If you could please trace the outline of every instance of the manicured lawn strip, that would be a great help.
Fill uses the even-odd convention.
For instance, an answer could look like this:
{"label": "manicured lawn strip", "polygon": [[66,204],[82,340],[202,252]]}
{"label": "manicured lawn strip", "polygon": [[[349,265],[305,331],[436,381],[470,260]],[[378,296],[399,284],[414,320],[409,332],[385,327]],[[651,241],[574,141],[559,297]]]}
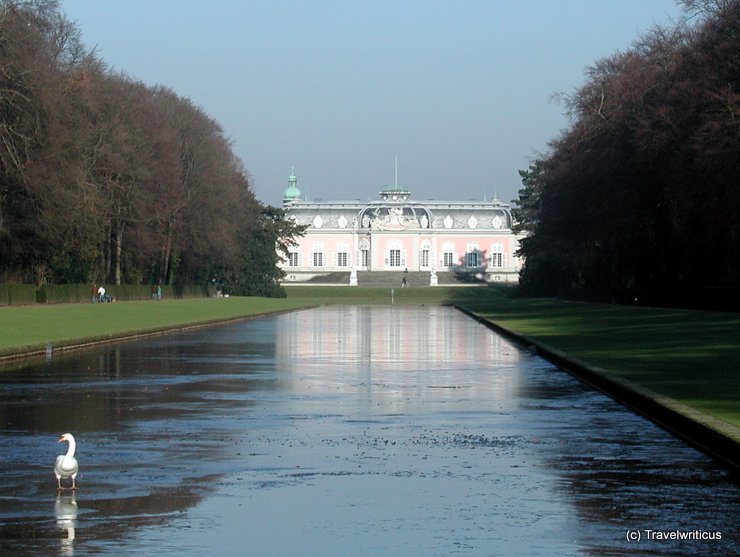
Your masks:
{"label": "manicured lawn strip", "polygon": [[587,304],[561,301],[524,299],[483,301],[479,299],[465,305],[471,311],[514,332],[534,338],[569,355],[604,369],[609,373],[686,404],[740,428],[740,315],[733,313],[710,312]]}
{"label": "manicured lawn strip", "polygon": [[251,297],[232,297],[216,299],[195,299],[108,303],[104,304],[82,303],[78,304],[39,305],[0,308],[0,354],[22,351],[30,347],[45,347],[48,342],[53,344],[162,329],[212,321],[225,320],[271,312],[288,310],[310,304],[294,300]]}

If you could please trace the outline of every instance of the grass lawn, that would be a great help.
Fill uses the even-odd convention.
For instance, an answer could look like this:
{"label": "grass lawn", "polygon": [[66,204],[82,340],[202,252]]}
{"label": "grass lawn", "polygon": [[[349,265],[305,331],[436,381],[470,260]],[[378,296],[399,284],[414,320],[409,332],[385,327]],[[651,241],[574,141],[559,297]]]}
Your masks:
{"label": "grass lawn", "polygon": [[740,314],[603,305],[538,299],[518,300],[477,300],[465,305],[471,311],[512,331],[535,338],[570,355],[604,369],[616,376],[635,382],[653,391],[670,397],[740,428]]}
{"label": "grass lawn", "polygon": [[194,299],[151,301],[139,301],[98,304],[91,303],[0,307],[0,354],[15,351],[27,347],[44,346],[48,343],[61,343],[75,340],[174,327],[194,323],[222,320],[291,309],[309,303],[283,299],[272,299],[253,297],[231,297],[215,299],[198,298]]}

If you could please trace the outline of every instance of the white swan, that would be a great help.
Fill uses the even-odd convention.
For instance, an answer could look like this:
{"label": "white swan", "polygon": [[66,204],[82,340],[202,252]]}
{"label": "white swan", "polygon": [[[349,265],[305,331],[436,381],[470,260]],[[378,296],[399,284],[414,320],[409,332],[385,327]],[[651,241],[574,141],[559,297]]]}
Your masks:
{"label": "white swan", "polygon": [[64,433],[57,442],[68,442],[69,446],[66,455],[57,455],[54,467],[54,473],[56,477],[59,490],[65,489],[61,483],[61,478],[72,478],[72,484],[71,489],[77,489],[75,482],[79,467],[77,459],[74,456],[76,448],[76,443],[72,434],[68,433]]}

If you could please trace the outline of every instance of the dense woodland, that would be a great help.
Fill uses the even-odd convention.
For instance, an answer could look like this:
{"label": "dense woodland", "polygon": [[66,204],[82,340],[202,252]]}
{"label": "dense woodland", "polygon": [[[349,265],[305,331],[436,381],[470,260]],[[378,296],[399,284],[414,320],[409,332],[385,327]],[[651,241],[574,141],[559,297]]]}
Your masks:
{"label": "dense woodland", "polygon": [[585,84],[571,94],[562,97],[573,124],[551,143],[548,152],[521,172],[522,182],[516,213],[520,229],[527,232],[520,251],[527,260],[521,277],[523,290],[531,294],[555,294],[564,290],[601,291],[616,300],[642,292],[685,292],[711,288],[737,288],[740,284],[740,8],[739,0],[683,0],[684,18],[671,28],[654,28],[625,51],[598,61],[588,70]]}
{"label": "dense woodland", "polygon": [[217,122],[189,100],[162,86],[151,87],[107,68],[105,62],[82,44],[78,28],[63,16],[55,0],[0,0],[0,282],[74,283],[202,284],[215,279],[235,294],[281,295],[275,243],[289,244],[292,233],[299,233],[278,209],[261,206],[252,195],[248,175]]}
{"label": "dense woodland", "polygon": [[[279,209],[261,206],[251,192],[248,175],[218,123],[191,102],[168,88],[147,86],[111,69],[81,42],[79,30],[63,16],[55,0],[0,0],[0,282],[202,284],[215,279],[233,293],[281,295],[275,243],[286,247],[299,232]],[[627,293],[702,287],[740,287],[740,0],[682,0],[685,17],[672,28],[653,28],[627,50],[596,62],[588,71],[585,84],[562,98],[572,123],[522,175],[522,185],[515,213],[519,229],[527,233],[520,251],[526,262],[520,280],[525,293],[550,295],[567,290],[607,292],[614,299]]]}

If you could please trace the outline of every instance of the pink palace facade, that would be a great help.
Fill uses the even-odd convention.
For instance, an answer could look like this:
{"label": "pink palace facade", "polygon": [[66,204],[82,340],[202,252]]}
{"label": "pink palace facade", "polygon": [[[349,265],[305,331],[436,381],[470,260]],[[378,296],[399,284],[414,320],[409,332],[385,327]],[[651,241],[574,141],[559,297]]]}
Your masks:
{"label": "pink palace facade", "polygon": [[517,283],[521,263],[516,254],[520,237],[512,231],[512,217],[509,205],[498,201],[414,201],[408,189],[397,185],[382,187],[379,200],[370,202],[308,201],[302,199],[295,174],[291,173],[288,187],[283,192],[283,206],[289,217],[308,228],[282,264],[286,282],[299,282],[337,272],[365,271],[454,272],[470,273],[487,282]]}

